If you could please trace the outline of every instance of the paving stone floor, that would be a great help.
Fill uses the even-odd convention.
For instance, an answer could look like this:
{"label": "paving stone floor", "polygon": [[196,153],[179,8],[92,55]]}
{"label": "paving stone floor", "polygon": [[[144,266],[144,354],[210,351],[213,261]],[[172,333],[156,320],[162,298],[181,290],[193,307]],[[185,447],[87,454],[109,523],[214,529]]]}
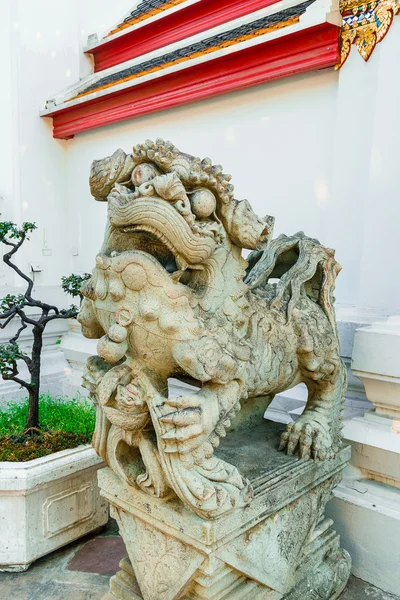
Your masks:
{"label": "paving stone floor", "polygon": [[[118,533],[115,522],[111,521],[107,528],[95,535],[89,536],[78,541],[35,562],[28,571],[21,573],[0,573],[0,600],[100,600],[107,591],[109,578],[113,574],[118,570],[118,563],[126,554],[124,544]],[[400,600],[400,598],[386,593],[355,578],[351,578],[348,587],[343,593],[340,600]]]}

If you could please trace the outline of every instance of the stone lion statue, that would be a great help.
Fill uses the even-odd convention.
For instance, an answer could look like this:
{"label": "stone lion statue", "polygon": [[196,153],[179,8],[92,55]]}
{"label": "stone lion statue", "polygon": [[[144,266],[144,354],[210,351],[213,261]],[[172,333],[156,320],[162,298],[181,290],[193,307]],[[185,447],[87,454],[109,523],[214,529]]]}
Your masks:
{"label": "stone lion statue", "polygon": [[[207,158],[202,160],[179,151],[172,143],[159,139],[135,146],[129,155],[118,149],[111,157],[93,162],[90,178],[91,193],[96,200],[108,202],[108,217],[104,241],[91,277],[82,288],[84,299],[78,319],[87,338],[98,338],[98,356],[89,358],[84,380],[98,408],[94,444],[101,457],[128,483],[159,497],[174,493],[201,517],[212,518],[251,501],[251,486],[233,466],[213,454],[246,398],[258,398],[264,410],[276,394],[303,382],[309,391],[305,413],[281,435],[281,450],[304,459],[325,460],[337,453],[341,442],[341,408],[346,385],[345,369],[341,362],[333,302],[335,280],[340,268],[331,250],[301,233],[272,240],[273,217],[258,218],[246,200],[235,200],[230,176]],[[199,390],[176,397],[168,397],[168,379],[172,377],[197,386]],[[246,261],[242,256],[242,249],[252,250]]]}

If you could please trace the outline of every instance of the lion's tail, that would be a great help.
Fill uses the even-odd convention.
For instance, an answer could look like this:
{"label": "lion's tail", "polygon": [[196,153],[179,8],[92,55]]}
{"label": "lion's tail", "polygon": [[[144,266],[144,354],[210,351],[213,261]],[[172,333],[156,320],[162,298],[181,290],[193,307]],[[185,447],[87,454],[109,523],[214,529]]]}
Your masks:
{"label": "lion's tail", "polygon": [[[300,298],[301,294],[305,293],[322,308],[328,318],[333,329],[337,330],[333,305],[335,284],[336,278],[341,269],[334,256],[334,250],[326,248],[320,244],[318,240],[306,237],[302,231],[292,236],[281,235],[271,242],[265,250],[251,253],[247,260],[249,264],[245,281],[252,290],[264,293],[271,301],[271,308],[286,312],[287,320],[291,318],[292,312]],[[280,279],[276,286],[269,283],[269,279]]]}

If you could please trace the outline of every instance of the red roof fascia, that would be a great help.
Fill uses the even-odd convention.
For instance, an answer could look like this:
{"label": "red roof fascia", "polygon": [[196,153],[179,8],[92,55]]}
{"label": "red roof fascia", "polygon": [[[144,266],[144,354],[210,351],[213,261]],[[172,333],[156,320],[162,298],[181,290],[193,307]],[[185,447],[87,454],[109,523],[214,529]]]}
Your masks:
{"label": "red roof fascia", "polygon": [[99,45],[86,51],[94,55],[95,73],[103,70],[194,35],[258,10],[279,2],[279,0],[202,0],[197,3],[184,8],[132,31],[128,32],[108,41],[106,37]]}
{"label": "red roof fascia", "polygon": [[147,82],[75,105],[66,106],[48,116],[53,117],[53,134],[55,138],[71,138],[77,133],[139,116],[256,85],[272,80],[323,68],[331,67],[338,63],[340,52],[339,27],[325,23],[239,51],[228,55],[169,74]]}

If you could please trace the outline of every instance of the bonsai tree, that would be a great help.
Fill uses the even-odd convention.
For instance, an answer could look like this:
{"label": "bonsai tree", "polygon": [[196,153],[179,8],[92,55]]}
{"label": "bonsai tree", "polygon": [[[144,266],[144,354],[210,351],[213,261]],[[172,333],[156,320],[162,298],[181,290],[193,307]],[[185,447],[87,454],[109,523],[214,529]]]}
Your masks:
{"label": "bonsai tree", "polygon": [[85,281],[91,277],[90,273],[86,273],[79,275],[73,273],[68,276],[63,276],[61,279],[62,285],[62,289],[68,294],[73,297],[79,297],[81,305],[83,298],[81,291],[81,287],[84,281]]}
{"label": "bonsai tree", "polygon": [[[76,317],[79,309],[73,305],[68,309],[59,310],[57,307],[33,298],[32,293],[34,284],[33,279],[24,273],[13,261],[13,257],[36,228],[35,223],[26,222],[19,228],[14,222],[0,222],[0,241],[11,249],[3,255],[3,262],[17,273],[20,278],[26,282],[26,293],[13,295],[9,294],[0,300],[0,328],[4,329],[13,319],[19,320],[19,328],[8,344],[0,345],[0,372],[4,380],[13,380],[28,391],[29,398],[28,413],[25,433],[33,434],[39,430],[39,398],[41,358],[43,343],[43,334],[48,323],[57,319],[66,319]],[[30,355],[22,351],[18,345],[18,340],[21,334],[28,326],[32,327],[33,340],[32,349]],[[26,364],[29,374],[27,382],[19,376],[18,361],[22,361]]]}

